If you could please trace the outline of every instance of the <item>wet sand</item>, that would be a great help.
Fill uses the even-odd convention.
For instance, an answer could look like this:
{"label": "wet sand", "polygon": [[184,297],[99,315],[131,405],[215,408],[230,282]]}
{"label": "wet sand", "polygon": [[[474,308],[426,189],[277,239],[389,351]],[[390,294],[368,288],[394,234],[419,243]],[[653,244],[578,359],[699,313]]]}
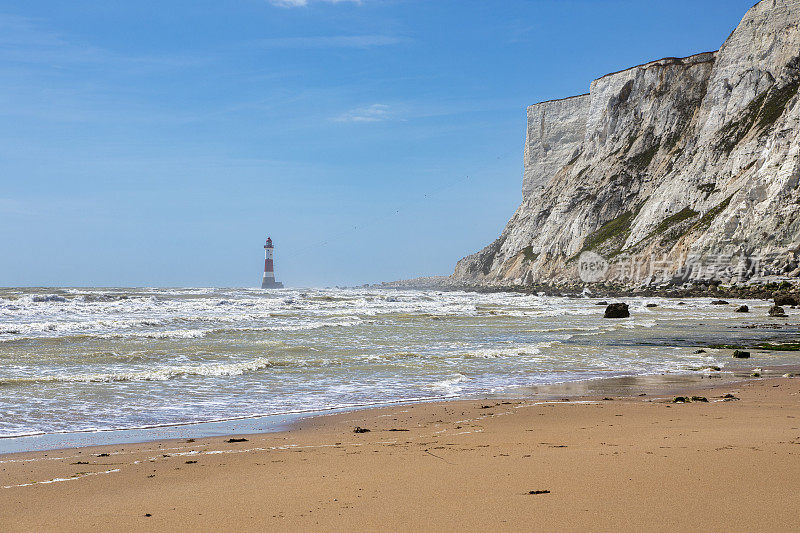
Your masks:
{"label": "wet sand", "polygon": [[[369,530],[692,530],[719,531],[742,530],[796,531],[800,524],[800,378],[770,378],[696,389],[710,402],[670,403],[671,397],[639,396],[585,399],[575,402],[500,399],[427,403],[333,414],[303,421],[284,432],[245,436],[246,441],[228,443],[223,437],[128,444],[0,456],[0,523],[5,531],[64,530]],[[740,399],[723,401],[725,393]],[[355,434],[356,427],[370,430]]]}

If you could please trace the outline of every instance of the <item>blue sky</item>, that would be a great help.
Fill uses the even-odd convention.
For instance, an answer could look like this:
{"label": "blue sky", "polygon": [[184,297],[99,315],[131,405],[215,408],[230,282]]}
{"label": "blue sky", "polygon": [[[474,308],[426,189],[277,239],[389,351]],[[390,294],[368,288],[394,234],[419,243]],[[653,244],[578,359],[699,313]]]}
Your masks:
{"label": "blue sky", "polygon": [[95,0],[0,2],[0,285],[137,286],[251,286],[260,283],[264,239],[269,233],[276,242],[276,277],[295,287],[355,284],[451,272],[457,260],[494,240],[520,201],[525,108],[535,102],[587,92],[591,79],[650,60],[718,49],[754,0],[680,0],[667,2],[564,0],[339,0],[123,1]]}

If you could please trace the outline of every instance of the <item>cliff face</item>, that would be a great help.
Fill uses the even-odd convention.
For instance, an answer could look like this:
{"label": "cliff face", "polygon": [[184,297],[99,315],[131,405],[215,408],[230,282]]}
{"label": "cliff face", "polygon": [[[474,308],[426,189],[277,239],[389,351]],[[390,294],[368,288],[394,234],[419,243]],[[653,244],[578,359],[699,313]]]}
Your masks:
{"label": "cliff face", "polygon": [[579,153],[585,134],[590,102],[590,94],[565,99],[550,101],[532,105],[527,110],[527,131],[524,155],[523,195],[528,196],[535,193],[540,193],[549,180],[563,166],[565,161],[570,161]]}
{"label": "cliff face", "polygon": [[[592,82],[589,94],[529,107],[522,203],[496,242],[458,262],[453,279],[469,283],[510,284],[578,280],[591,281],[656,282],[689,273],[696,278],[730,278],[792,271],[798,275],[796,255],[800,246],[800,52],[800,0],[763,0],[752,8],[718,52],[664,59],[608,75]],[[587,260],[591,263],[592,280],[587,280]]]}

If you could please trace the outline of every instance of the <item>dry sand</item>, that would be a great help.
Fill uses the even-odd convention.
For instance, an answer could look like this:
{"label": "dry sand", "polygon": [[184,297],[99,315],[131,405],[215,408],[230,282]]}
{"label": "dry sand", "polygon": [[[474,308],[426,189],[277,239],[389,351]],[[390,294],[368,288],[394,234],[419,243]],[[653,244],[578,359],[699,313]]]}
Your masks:
{"label": "dry sand", "polygon": [[[612,530],[800,531],[800,378],[781,378],[726,385],[700,392],[710,403],[674,404],[648,396],[581,403],[517,401],[457,401],[390,407],[313,418],[286,432],[247,436],[247,441],[230,443],[218,438],[125,445],[0,456],[0,527],[4,531],[78,530],[394,530]],[[734,393],[740,400],[720,401],[725,393]],[[357,426],[371,431],[353,433]]]}

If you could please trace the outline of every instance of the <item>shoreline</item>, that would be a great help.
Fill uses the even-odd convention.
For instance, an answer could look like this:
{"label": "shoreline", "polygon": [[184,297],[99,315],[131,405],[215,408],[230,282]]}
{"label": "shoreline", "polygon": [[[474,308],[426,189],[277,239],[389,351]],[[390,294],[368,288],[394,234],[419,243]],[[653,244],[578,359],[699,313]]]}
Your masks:
{"label": "shoreline", "polygon": [[[153,411],[134,417],[123,402],[114,403],[125,416],[116,416],[101,404],[88,401],[83,409],[80,396],[75,396],[76,416],[31,418],[28,424],[23,414],[11,413],[5,432],[18,434],[0,437],[0,453],[141,442],[170,438],[194,438],[276,431],[302,418],[324,415],[330,410],[349,410],[433,400],[498,397],[511,398],[604,394],[608,376],[629,375],[621,381],[639,379],[629,374],[665,372],[664,380],[692,381],[705,368],[723,369],[722,376],[767,364],[797,364],[797,344],[796,311],[790,311],[787,319],[767,317],[767,304],[751,305],[751,314],[733,314],[740,301],[712,302],[708,299],[665,302],[643,298],[633,301],[631,322],[593,322],[603,316],[601,301],[544,302],[545,312],[530,319],[517,312],[516,298],[502,298],[502,304],[474,303],[471,298],[453,300],[474,304],[476,318],[466,318],[499,332],[498,343],[487,344],[480,334],[472,335],[470,348],[450,350],[459,364],[443,371],[420,387],[397,386],[388,392],[363,393],[356,387],[350,395],[326,395],[319,401],[277,401],[269,395],[270,386],[292,395],[294,388],[283,389],[269,378],[280,375],[284,365],[292,369],[318,363],[311,355],[278,352],[274,364],[278,369],[262,376],[269,386],[253,389],[243,377],[241,387],[226,377],[216,380],[227,387],[223,396],[213,395],[213,377],[208,380],[213,399],[228,407],[227,398],[240,394],[245,402],[226,409],[187,405],[176,415],[161,416],[158,404],[148,405]],[[28,380],[33,384],[31,390],[48,388],[28,376],[43,376],[43,384],[55,376],[56,390],[73,381],[94,394],[109,387],[80,383],[130,381],[119,388],[126,398],[138,399],[130,391],[160,390],[163,397],[190,391],[198,376],[237,376],[271,366],[274,362],[247,348],[241,357],[230,362],[222,357],[199,358],[197,363],[180,360],[145,368],[140,364],[120,367],[112,355],[121,341],[92,339],[82,350],[101,361],[101,366],[86,365],[54,375],[45,364],[35,372],[11,373],[25,383],[5,388],[10,394],[9,406],[25,405]],[[452,339],[459,339],[460,313],[437,315],[423,307],[414,325],[427,334],[428,342],[437,343],[436,332],[443,326]],[[393,343],[383,328],[384,339],[369,350],[382,355],[381,364],[408,365],[404,344]],[[563,331],[558,316],[564,308],[575,308],[577,327]],[[604,352],[624,354],[645,351],[641,365],[633,355],[630,364],[618,364]],[[36,340],[25,340],[10,360],[37,352]],[[197,346],[215,356],[221,348],[220,339],[196,342]],[[426,373],[421,364],[436,355],[421,349],[420,364],[410,358],[412,371]],[[754,359],[730,360],[731,350],[754,350]],[[585,350],[595,353],[593,332],[600,332],[599,361],[586,357]],[[345,353],[347,364],[361,365],[362,355],[352,350]],[[127,350],[148,350],[150,341],[136,339]],[[326,351],[328,344],[301,339],[299,343]],[[170,350],[183,341],[164,340],[159,348]],[[656,327],[656,333],[635,333],[637,326]],[[275,342],[287,342],[290,348],[296,344],[294,337],[274,338]],[[74,349],[55,340],[53,352]],[[260,333],[246,342],[273,340]],[[214,313],[219,299],[227,295],[217,295],[210,300]],[[530,385],[541,381],[562,383],[558,385]],[[187,350],[196,350],[194,341],[186,341]],[[563,356],[570,361],[566,366],[556,362]],[[192,379],[168,382],[185,374]],[[293,372],[300,386],[304,374]],[[402,313],[397,325],[406,326]],[[490,379],[476,379],[484,371]],[[445,318],[447,323],[428,322]],[[659,331],[660,317],[666,325]],[[539,359],[550,363],[537,366]],[[684,331],[686,322],[693,326]]]}
{"label": "shoreline", "polygon": [[174,440],[4,455],[0,459],[0,520],[9,532],[39,529],[128,531],[238,528],[246,530],[437,529],[519,530],[533,527],[551,530],[602,529],[636,530],[654,529],[753,530],[789,531],[796,528],[795,510],[800,502],[800,379],[776,377],[712,384],[704,388],[688,386],[686,395],[704,396],[708,402],[672,403],[670,396],[621,396],[585,398],[579,401],[487,399],[433,402],[333,413],[302,420],[282,432],[226,437]]}
{"label": "shoreline", "polygon": [[777,296],[790,295],[800,302],[800,279],[787,277],[777,277],[773,279],[729,285],[722,284],[717,280],[703,280],[688,283],[684,286],[665,285],[661,286],[635,286],[617,283],[596,283],[577,281],[558,283],[538,283],[527,285],[492,283],[478,283],[454,279],[447,276],[434,276],[407,280],[401,280],[368,285],[367,288],[381,290],[410,290],[452,292],[499,293],[542,294],[548,296],[576,298],[623,298],[650,297],[684,299],[691,298],[726,298],[748,300],[772,300]]}
{"label": "shoreline", "polygon": [[0,459],[16,454],[74,450],[107,446],[142,444],[181,440],[220,437],[231,438],[289,431],[308,421],[327,416],[422,404],[446,404],[452,402],[473,402],[503,400],[543,402],[555,401],[564,402],[594,401],[609,396],[625,397],[646,396],[654,397],[683,394],[692,390],[712,390],[721,386],[746,382],[750,380],[776,378],[787,373],[800,373],[800,365],[767,366],[761,365],[763,377],[753,378],[750,371],[739,369],[714,372],[694,371],[615,376],[609,377],[601,376],[584,379],[518,387],[490,394],[467,396],[441,396],[399,400],[269,414],[259,414],[204,421],[148,425],[130,428],[90,429],[0,437]]}

